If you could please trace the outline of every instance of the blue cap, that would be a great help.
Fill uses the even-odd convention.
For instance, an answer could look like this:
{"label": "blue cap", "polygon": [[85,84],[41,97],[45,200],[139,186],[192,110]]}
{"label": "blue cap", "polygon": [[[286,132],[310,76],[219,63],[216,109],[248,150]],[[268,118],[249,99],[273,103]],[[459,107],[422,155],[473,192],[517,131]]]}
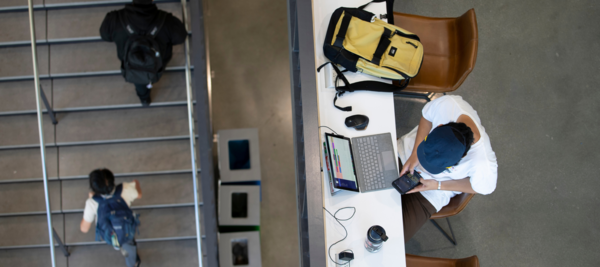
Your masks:
{"label": "blue cap", "polygon": [[421,166],[428,172],[432,174],[438,174],[444,171],[448,167],[453,166],[461,160],[465,151],[466,147],[455,135],[454,132],[450,126],[440,126],[433,130],[418,147],[417,154]]}

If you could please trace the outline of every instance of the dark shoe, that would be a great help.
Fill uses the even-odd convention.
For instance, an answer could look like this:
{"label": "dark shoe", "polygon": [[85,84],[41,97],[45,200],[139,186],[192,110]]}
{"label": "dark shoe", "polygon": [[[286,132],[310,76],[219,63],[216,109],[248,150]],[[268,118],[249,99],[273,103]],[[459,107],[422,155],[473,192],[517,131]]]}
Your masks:
{"label": "dark shoe", "polygon": [[146,107],[150,106],[151,100],[152,99],[149,98],[145,99],[141,99],[141,103],[143,107]]}

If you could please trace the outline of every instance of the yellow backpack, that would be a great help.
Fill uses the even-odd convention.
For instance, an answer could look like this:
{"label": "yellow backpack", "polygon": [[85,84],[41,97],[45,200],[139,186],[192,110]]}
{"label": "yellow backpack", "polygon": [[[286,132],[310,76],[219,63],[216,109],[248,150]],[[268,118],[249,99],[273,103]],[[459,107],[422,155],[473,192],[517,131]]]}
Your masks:
{"label": "yellow backpack", "polygon": [[[394,25],[389,24],[376,17],[373,13],[363,10],[366,5],[357,8],[338,8],[332,15],[327,31],[323,48],[325,56],[331,61],[333,68],[337,72],[336,84],[337,94],[333,102],[346,91],[365,90],[385,92],[392,92],[404,89],[408,84],[411,78],[418,74],[423,60],[423,47],[418,36]],[[372,81],[358,82],[350,85],[336,64],[343,66],[347,70],[353,72],[359,72],[390,80],[401,80],[400,87],[384,83]],[[337,87],[337,79],[341,79],[345,85]],[[342,108],[335,105],[339,109],[345,111],[351,111],[351,107]],[[329,62],[319,66],[318,71]]]}

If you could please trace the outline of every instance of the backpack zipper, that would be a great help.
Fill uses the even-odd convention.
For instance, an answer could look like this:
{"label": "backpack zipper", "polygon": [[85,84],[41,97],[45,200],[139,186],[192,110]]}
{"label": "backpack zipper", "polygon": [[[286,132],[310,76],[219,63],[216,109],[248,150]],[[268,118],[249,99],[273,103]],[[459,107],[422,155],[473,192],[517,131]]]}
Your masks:
{"label": "backpack zipper", "polygon": [[411,45],[415,48],[418,48],[418,46],[412,43],[407,41],[406,43]]}
{"label": "backpack zipper", "polygon": [[155,53],[155,57],[159,57],[160,55],[160,53],[152,47],[151,46],[152,51],[156,52]]}
{"label": "backpack zipper", "polygon": [[417,35],[413,34],[406,34],[398,30],[396,30],[395,33],[403,37],[415,40],[420,42],[420,38]]}

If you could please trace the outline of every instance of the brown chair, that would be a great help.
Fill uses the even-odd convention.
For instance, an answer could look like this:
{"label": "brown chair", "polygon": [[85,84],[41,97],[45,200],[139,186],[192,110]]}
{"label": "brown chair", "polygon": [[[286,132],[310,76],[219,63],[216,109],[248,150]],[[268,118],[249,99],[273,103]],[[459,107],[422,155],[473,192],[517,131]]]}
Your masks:
{"label": "brown chair", "polygon": [[442,93],[454,91],[461,85],[474,68],[477,56],[478,42],[478,36],[477,23],[474,8],[459,17],[455,18],[434,18],[394,12],[394,24],[418,35],[424,47],[424,57],[419,74],[410,80],[408,87],[397,95],[403,96],[424,98],[429,101],[433,93]]}
{"label": "brown chair", "polygon": [[[452,197],[448,205],[444,206],[440,211],[436,213],[431,216],[430,220],[444,235],[450,242],[456,245],[456,239],[452,230],[450,222],[448,218],[449,217],[456,215],[462,211],[466,207],[468,203],[474,196],[474,194],[467,193],[463,193]],[[452,237],[445,231],[439,226],[435,219],[442,219],[446,218]]]}
{"label": "brown chair", "polygon": [[408,254],[406,254],[406,266],[409,267],[480,267],[478,259],[476,255],[466,258],[460,259],[449,259],[437,258],[425,257]]}

